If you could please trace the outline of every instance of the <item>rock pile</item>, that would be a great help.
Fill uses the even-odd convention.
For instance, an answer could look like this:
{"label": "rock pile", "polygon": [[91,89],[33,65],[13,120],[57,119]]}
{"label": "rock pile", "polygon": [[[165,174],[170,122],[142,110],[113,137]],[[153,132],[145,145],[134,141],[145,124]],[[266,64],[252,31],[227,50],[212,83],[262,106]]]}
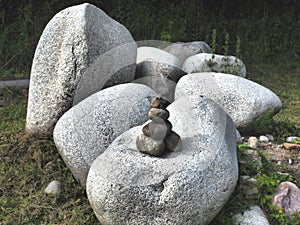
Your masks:
{"label": "rock pile", "polygon": [[151,108],[148,114],[148,118],[152,120],[151,122],[146,124],[142,129],[143,134],[137,137],[136,141],[137,147],[140,152],[154,156],[158,156],[162,155],[168,151],[173,151],[178,150],[177,145],[179,148],[180,140],[180,136],[176,132],[172,131],[172,124],[168,121],[169,115],[169,111],[165,108],[172,103],[163,98],[159,95],[155,96],[151,103]]}

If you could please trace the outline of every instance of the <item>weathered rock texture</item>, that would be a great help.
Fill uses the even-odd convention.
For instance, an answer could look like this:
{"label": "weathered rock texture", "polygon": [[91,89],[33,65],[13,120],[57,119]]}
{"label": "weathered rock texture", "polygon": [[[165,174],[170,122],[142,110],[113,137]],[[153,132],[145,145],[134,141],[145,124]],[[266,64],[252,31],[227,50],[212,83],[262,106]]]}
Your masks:
{"label": "weathered rock texture", "polygon": [[267,219],[262,210],[259,206],[251,206],[249,210],[245,211],[241,214],[241,213],[235,215],[234,218],[234,225],[270,225]]}
{"label": "weathered rock texture", "polygon": [[26,131],[32,134],[51,134],[58,119],[71,107],[90,95],[106,87],[120,83],[129,82],[133,80],[135,71],[136,51],[136,44],[128,30],[122,25],[109,17],[103,11],[92,5],[87,3],[76,6],[70,7],[56,14],[46,26],[41,36],[34,56],[31,73],[28,103]]}
{"label": "weathered rock texture", "polygon": [[201,53],[212,53],[212,51],[208,44],[202,41],[196,41],[192,42],[182,42],[174,43],[165,48],[164,50],[170,53],[175,56],[180,60],[181,66],[182,66],[186,59],[190,57],[191,56]]}
{"label": "weathered rock texture", "polygon": [[218,72],[237,75],[245,78],[246,76],[246,67],[244,63],[239,59],[234,56],[228,56],[213,54],[203,53],[201,53],[187,58],[182,67],[183,70],[187,73],[211,72]]}
{"label": "weathered rock texture", "polygon": [[144,85],[128,83],[114,86],[98,92],[87,98],[72,108],[63,115],[57,123],[54,130],[54,141],[57,148],[63,159],[77,180],[84,186],[86,181],[87,174],[91,164],[109,145],[115,138],[132,127],[142,124],[148,120],[147,114],[150,108],[151,99],[157,94],[152,90]]}
{"label": "weathered rock texture", "polygon": [[108,148],[105,152],[94,161],[90,169],[87,181],[87,195],[97,217],[101,224],[110,225],[183,225],[206,225],[215,217],[227,201],[234,190],[238,177],[238,169],[236,151],[236,130],[230,117],[216,104],[207,98],[195,97],[190,97],[177,100],[168,107],[170,114],[169,120],[173,125],[174,131],[179,134],[182,140],[182,147],[180,151],[171,152],[164,157],[160,158],[145,155],[139,152],[136,146],[136,137],[142,134],[142,126],[135,127],[119,136]]}
{"label": "weathered rock texture", "polygon": [[257,127],[262,123],[270,118],[280,110],[282,104],[279,98],[270,90],[256,83],[238,76],[220,73],[196,73],[194,74],[189,74],[180,79],[176,87],[175,94],[175,99],[179,98],[184,95],[188,96],[192,95],[205,96],[211,99],[221,106],[232,118],[235,124],[241,133],[244,134]]}

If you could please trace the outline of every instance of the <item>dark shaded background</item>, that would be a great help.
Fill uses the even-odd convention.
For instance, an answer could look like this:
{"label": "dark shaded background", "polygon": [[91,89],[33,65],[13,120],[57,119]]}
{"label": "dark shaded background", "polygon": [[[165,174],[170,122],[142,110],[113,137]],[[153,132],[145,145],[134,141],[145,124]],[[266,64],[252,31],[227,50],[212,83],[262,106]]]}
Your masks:
{"label": "dark shaded background", "polygon": [[[136,41],[150,39],[173,41],[171,42],[202,40],[212,45],[212,34],[214,29],[216,34],[215,53],[222,53],[228,44],[228,54],[236,55],[238,48],[239,56],[245,61],[270,61],[285,57],[299,57],[300,53],[300,1],[294,0],[246,0],[242,1],[232,0],[177,0],[173,1],[161,0],[140,0],[136,1],[130,0],[126,1],[116,0],[90,1],[68,0],[64,1],[56,0],[41,1],[33,0],[22,0],[18,1],[0,0],[0,77],[3,72],[10,73],[23,71],[27,73],[29,72],[35,47],[44,27],[55,14],[67,7],[85,2],[92,3],[100,8],[113,18],[127,27]],[[225,43],[225,34],[229,35],[229,44]],[[237,39],[240,39],[241,47],[237,46]]]}

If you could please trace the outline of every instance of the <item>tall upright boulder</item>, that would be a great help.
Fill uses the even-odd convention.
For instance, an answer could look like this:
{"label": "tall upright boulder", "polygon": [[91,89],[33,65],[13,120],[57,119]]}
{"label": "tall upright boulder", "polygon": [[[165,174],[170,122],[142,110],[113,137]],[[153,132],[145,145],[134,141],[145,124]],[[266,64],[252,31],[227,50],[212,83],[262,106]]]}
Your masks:
{"label": "tall upright boulder", "polygon": [[106,87],[121,83],[131,82],[134,78],[136,63],[136,45],[129,31],[122,25],[108,16],[100,9],[90,4],[85,3],[65,9],[54,16],[46,26],[41,36],[34,56],[31,73],[29,92],[27,116],[26,131],[31,134],[51,134],[58,119],[71,107],[92,94]]}

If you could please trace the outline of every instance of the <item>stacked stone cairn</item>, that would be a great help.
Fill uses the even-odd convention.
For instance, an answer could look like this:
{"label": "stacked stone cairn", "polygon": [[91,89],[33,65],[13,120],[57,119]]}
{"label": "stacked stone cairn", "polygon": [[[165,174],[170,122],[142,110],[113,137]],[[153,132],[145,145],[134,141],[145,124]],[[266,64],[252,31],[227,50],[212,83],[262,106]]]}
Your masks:
{"label": "stacked stone cairn", "polygon": [[136,142],[138,150],[143,153],[153,156],[160,156],[168,152],[179,151],[180,146],[181,142],[180,137],[176,132],[172,131],[172,124],[168,121],[169,115],[169,111],[165,108],[171,103],[165,99],[160,96],[162,95],[157,95],[152,99],[151,104],[151,108],[148,114],[148,118],[152,120],[151,122],[145,125],[142,129],[143,134],[137,137]]}

